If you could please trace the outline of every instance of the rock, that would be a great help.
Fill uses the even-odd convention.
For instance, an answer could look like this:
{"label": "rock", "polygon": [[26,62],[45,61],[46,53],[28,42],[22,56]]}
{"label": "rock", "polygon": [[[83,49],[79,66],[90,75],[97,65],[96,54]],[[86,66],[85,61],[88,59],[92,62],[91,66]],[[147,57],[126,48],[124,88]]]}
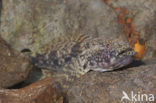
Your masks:
{"label": "rock", "polygon": [[[40,47],[52,40],[54,37],[63,35],[72,34],[87,34],[111,36],[119,36],[123,34],[123,29],[121,25],[117,21],[117,16],[110,6],[106,5],[105,3],[101,2],[103,0],[81,0],[77,1],[69,0],[60,1],[56,0],[50,0],[42,1],[44,0],[22,1],[18,1],[2,0],[3,6],[1,14],[1,26],[0,33],[3,38],[11,45],[16,49],[21,50],[25,48],[30,48],[34,53],[38,52]],[[139,33],[140,37],[146,41],[146,53],[145,60],[152,57],[156,57],[156,48],[155,23],[156,1],[152,0],[151,1],[143,0],[136,1],[134,0],[128,1],[130,0],[117,0],[119,1],[110,0],[110,5],[114,7],[125,7],[130,13],[126,16],[133,19],[135,28]]]}
{"label": "rock", "polygon": [[50,78],[45,78],[45,79],[38,81],[26,87],[19,89],[10,89],[12,90],[6,89],[1,89],[0,92],[0,103],[63,103],[63,98],[52,85],[52,79]]}
{"label": "rock", "polygon": [[76,34],[88,34],[88,35],[92,34],[96,36],[96,35],[100,35],[113,36],[117,37],[121,35],[122,33],[122,29],[118,25],[117,20],[117,16],[113,11],[113,10],[99,0],[81,0],[77,1],[69,0],[60,1],[56,0],[45,0],[47,1],[40,0],[36,0],[30,1],[32,0],[24,1],[17,1],[3,0],[3,6],[1,20],[1,27],[0,32],[2,37],[11,45],[15,48],[19,50],[21,50],[25,48],[27,48],[31,49],[31,51],[35,53],[40,51],[40,49],[39,48],[48,43],[54,38],[58,36],[71,34],[75,35]]}
{"label": "rock", "polygon": [[6,43],[1,37],[0,39],[0,60],[1,58],[0,63],[0,87],[6,88],[14,85],[20,82],[25,80],[27,77],[32,68],[32,65],[29,59],[17,51],[13,49],[9,46]]}
{"label": "rock", "polygon": [[[150,94],[156,95],[156,64],[151,64],[153,65],[146,65],[138,67],[129,68],[121,71],[108,72],[102,73],[91,72],[86,75],[75,82],[69,91],[68,90],[67,96],[69,103],[121,103],[121,99],[123,95],[123,91],[127,93],[130,99],[132,100],[131,95],[132,92],[134,92],[134,94],[137,94],[137,101],[138,99],[138,95],[145,94],[149,95]],[[146,103],[150,101],[145,101],[146,98],[144,98],[144,100],[140,103]],[[125,103],[129,103],[131,101],[124,100]],[[155,102],[151,102],[149,103],[154,103]],[[136,103],[135,100],[134,103]]]}

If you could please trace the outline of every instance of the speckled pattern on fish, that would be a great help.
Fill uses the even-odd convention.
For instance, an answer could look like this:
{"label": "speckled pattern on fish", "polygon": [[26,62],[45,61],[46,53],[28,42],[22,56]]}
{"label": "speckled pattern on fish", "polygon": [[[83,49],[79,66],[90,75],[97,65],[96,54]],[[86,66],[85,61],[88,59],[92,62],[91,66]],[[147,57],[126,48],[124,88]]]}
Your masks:
{"label": "speckled pattern on fish", "polygon": [[115,70],[125,66],[131,63],[134,57],[135,53],[133,49],[129,44],[129,43],[121,39],[119,39],[107,38],[103,36],[97,37],[85,35],[77,35],[73,36],[69,35],[71,36],[65,36],[57,38],[56,38],[50,43],[42,48],[41,49],[42,52],[35,55],[37,56],[31,58],[35,66],[56,71],[56,74],[52,76],[57,77],[56,81],[57,81],[66,88],[65,84],[67,84],[71,82],[76,78],[87,73],[89,71],[93,71],[102,72]]}

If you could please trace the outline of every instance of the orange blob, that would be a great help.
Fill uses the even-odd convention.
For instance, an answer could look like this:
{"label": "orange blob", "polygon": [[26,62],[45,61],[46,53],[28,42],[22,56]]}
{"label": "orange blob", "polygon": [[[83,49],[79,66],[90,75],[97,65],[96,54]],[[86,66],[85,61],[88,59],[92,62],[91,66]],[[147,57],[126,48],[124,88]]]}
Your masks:
{"label": "orange blob", "polygon": [[129,12],[126,8],[124,11],[124,14],[128,15],[129,13]]}
{"label": "orange blob", "polygon": [[145,53],[145,42],[142,40],[138,40],[134,45],[134,50],[136,53],[136,58],[138,59],[142,59]]}
{"label": "orange blob", "polygon": [[126,23],[127,23],[131,24],[132,22],[132,18],[128,18],[126,19]]}

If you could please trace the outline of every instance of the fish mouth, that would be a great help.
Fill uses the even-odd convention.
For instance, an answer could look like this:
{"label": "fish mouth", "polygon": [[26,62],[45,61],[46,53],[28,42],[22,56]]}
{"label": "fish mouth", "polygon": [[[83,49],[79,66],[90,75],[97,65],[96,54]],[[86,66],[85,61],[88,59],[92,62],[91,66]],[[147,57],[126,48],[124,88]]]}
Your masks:
{"label": "fish mouth", "polygon": [[[133,57],[131,56],[124,56],[126,57],[118,58],[114,59],[113,61],[108,63],[104,63],[103,65],[97,65],[93,67],[90,67],[90,70],[94,71],[103,72],[116,70],[126,66],[132,62],[133,61]],[[114,61],[116,62],[113,62]]]}

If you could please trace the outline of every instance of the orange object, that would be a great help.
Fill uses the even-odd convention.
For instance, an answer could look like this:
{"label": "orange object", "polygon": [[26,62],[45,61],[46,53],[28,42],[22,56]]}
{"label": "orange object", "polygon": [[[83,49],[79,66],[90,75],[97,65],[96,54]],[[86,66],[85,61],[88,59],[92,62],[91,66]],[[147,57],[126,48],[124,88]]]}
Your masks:
{"label": "orange object", "polygon": [[124,11],[124,14],[128,15],[129,13],[129,12],[126,8]]}
{"label": "orange object", "polygon": [[128,24],[132,23],[132,18],[127,18],[126,21],[126,23],[130,23]]}
{"label": "orange object", "polygon": [[138,40],[134,45],[134,50],[136,53],[136,58],[138,59],[142,59],[145,53],[145,42],[142,40]]}

